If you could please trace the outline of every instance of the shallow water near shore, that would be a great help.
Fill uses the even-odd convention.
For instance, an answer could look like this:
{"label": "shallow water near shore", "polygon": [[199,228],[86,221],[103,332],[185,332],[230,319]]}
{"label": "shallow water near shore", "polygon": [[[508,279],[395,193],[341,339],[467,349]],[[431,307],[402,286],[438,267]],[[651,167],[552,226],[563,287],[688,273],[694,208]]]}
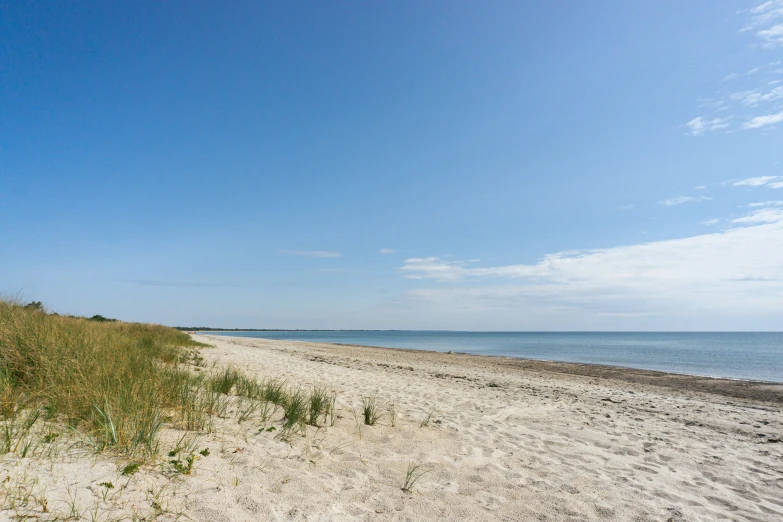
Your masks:
{"label": "shallow water near shore", "polygon": [[220,335],[363,345],[381,347],[460,352],[481,355],[492,355],[566,362],[597,364],[715,377],[783,382],[783,333],[739,332],[724,333],[570,332],[464,332],[442,331],[258,331],[254,332],[211,332]]}

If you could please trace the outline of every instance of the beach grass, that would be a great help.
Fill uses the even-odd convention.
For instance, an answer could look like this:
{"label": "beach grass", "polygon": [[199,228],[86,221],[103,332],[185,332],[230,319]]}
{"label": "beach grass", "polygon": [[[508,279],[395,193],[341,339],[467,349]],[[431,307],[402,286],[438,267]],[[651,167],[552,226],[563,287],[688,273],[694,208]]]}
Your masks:
{"label": "beach grass", "polygon": [[[258,380],[232,367],[206,369],[197,349],[206,345],[194,341],[185,333],[165,326],[83,318],[48,313],[40,303],[25,305],[9,300],[0,301],[0,454],[29,452],[54,433],[71,433],[99,453],[108,450],[123,454],[132,461],[147,462],[160,455],[161,433],[167,427],[193,432],[213,431],[215,418],[228,418],[230,410],[238,424],[256,417],[264,426],[279,408],[283,411],[281,436],[286,438],[295,433],[306,433],[307,427],[333,426],[336,418],[336,394],[323,385],[315,385],[309,390],[289,387],[284,380],[272,378]],[[365,425],[373,426],[387,413],[393,427],[397,419],[397,405],[393,402],[385,406],[373,396],[364,396],[361,414]],[[183,470],[189,470],[187,461],[182,461]],[[429,425],[430,414],[421,426]]]}
{"label": "beach grass", "polygon": [[362,413],[365,425],[374,426],[382,416],[382,409],[378,404],[375,396],[362,397]]}
{"label": "beach grass", "polygon": [[[11,435],[30,429],[28,420],[21,422],[15,419],[23,411],[37,411],[47,421],[57,420],[84,434],[97,450],[111,448],[130,455],[149,456],[157,453],[157,438],[163,422],[170,419],[182,420],[190,428],[201,428],[204,423],[197,412],[204,407],[203,378],[179,367],[184,363],[198,358],[191,349],[205,345],[193,341],[187,334],[165,326],[113,321],[98,321],[46,313],[42,306],[25,306],[10,300],[0,300],[0,410]],[[226,376],[217,378],[223,387],[227,386]]]}
{"label": "beach grass", "polygon": [[422,470],[420,465],[416,465],[410,462],[406,471],[406,475],[401,489],[408,493],[412,493],[416,484],[421,477],[426,474],[433,470]]}

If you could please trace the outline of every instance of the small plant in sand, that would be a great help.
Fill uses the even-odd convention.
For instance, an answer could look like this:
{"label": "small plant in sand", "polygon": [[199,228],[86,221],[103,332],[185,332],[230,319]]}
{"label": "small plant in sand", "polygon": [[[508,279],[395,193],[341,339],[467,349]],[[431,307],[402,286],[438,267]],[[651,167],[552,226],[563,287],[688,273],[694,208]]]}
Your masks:
{"label": "small plant in sand", "polygon": [[277,406],[283,407],[288,399],[288,392],[287,394],[285,383],[276,379],[271,379],[262,383],[262,395],[263,399]]}
{"label": "small plant in sand", "polygon": [[401,489],[406,492],[412,493],[416,484],[421,477],[427,473],[431,472],[433,470],[422,470],[420,465],[414,465],[413,463],[409,463],[406,473],[404,483]]}
{"label": "small plant in sand", "polygon": [[252,416],[260,407],[260,403],[256,399],[239,397],[237,403],[236,421],[240,424]]}
{"label": "small plant in sand", "polygon": [[237,385],[240,381],[241,377],[239,372],[233,368],[227,367],[211,377],[210,384],[210,388],[214,391],[223,394],[229,394],[236,384]]}
{"label": "small plant in sand", "polygon": [[389,418],[391,427],[396,427],[396,423],[398,412],[397,406],[395,401],[391,400],[387,406],[387,411]]}
{"label": "small plant in sand", "polygon": [[289,395],[285,404],[282,406],[285,414],[283,429],[286,435],[290,434],[297,429],[301,429],[305,426],[308,419],[308,399],[301,390],[297,390]]}
{"label": "small plant in sand", "polygon": [[433,409],[428,412],[428,413],[419,426],[423,428],[428,427],[433,418],[435,414],[435,410]]}
{"label": "small plant in sand", "polygon": [[310,394],[309,401],[309,407],[307,423],[312,426],[319,426],[319,419],[323,418],[323,422],[326,423],[334,404],[333,394],[329,393],[324,386],[314,386]]}
{"label": "small plant in sand", "polygon": [[382,416],[382,411],[378,404],[375,396],[370,396],[362,398],[362,412],[365,425],[369,425],[371,426],[375,425]]}
{"label": "small plant in sand", "polygon": [[26,457],[32,446],[33,442],[33,438],[30,433],[33,427],[41,416],[41,411],[37,407],[24,413],[14,413],[4,418],[0,427],[0,455],[10,453],[14,453],[18,452],[23,458]]}
{"label": "small plant in sand", "polygon": [[191,473],[195,459],[195,455],[191,453],[183,459],[179,456],[175,459],[169,460],[169,463],[175,471],[184,475],[188,475]]}

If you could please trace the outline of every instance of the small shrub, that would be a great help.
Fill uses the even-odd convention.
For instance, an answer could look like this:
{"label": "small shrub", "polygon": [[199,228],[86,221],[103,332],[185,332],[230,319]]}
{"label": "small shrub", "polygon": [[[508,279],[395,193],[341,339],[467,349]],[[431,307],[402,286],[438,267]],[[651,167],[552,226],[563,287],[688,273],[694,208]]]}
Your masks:
{"label": "small shrub", "polygon": [[138,462],[132,462],[123,467],[124,468],[120,471],[122,475],[127,476],[132,475],[137,472],[140,467],[141,464]]}
{"label": "small shrub", "polygon": [[184,475],[188,475],[191,473],[195,459],[195,455],[191,453],[183,460],[179,458],[170,460],[169,463],[174,469],[176,471]]}

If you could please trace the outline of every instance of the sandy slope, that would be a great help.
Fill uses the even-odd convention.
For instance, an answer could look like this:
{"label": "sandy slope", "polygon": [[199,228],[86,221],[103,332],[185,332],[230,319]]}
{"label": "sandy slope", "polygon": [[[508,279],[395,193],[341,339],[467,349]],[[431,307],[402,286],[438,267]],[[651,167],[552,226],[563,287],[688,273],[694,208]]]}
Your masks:
{"label": "sandy slope", "polygon": [[[291,385],[323,384],[337,391],[341,413],[334,427],[311,431],[288,444],[276,438],[277,432],[259,431],[260,421],[255,418],[238,425],[231,418],[220,422],[215,433],[199,436],[198,448],[208,447],[211,454],[198,460],[190,477],[165,480],[149,470],[128,479],[120,478],[116,467],[96,458],[89,466],[78,460],[41,469],[32,463],[3,461],[3,472],[35,474],[42,488],[72,487],[87,506],[98,491],[98,477],[123,485],[124,508],[148,513],[153,502],[165,502],[168,509],[161,518],[173,518],[175,512],[203,521],[260,520],[760,520],[783,521],[783,420],[777,387],[747,387],[743,393],[752,397],[756,388],[763,400],[722,396],[684,388],[704,389],[688,380],[677,386],[678,377],[653,386],[635,372],[543,363],[529,363],[477,356],[199,335],[198,339],[215,345],[202,351],[206,359],[219,365],[230,364],[259,377],[285,377]],[[396,428],[386,418],[374,427],[357,424],[352,413],[367,395],[395,401],[400,412]],[[400,490],[410,462],[427,471],[412,494]],[[51,503],[68,501],[61,493],[51,492]],[[421,428],[421,421],[434,410],[431,424]]]}

